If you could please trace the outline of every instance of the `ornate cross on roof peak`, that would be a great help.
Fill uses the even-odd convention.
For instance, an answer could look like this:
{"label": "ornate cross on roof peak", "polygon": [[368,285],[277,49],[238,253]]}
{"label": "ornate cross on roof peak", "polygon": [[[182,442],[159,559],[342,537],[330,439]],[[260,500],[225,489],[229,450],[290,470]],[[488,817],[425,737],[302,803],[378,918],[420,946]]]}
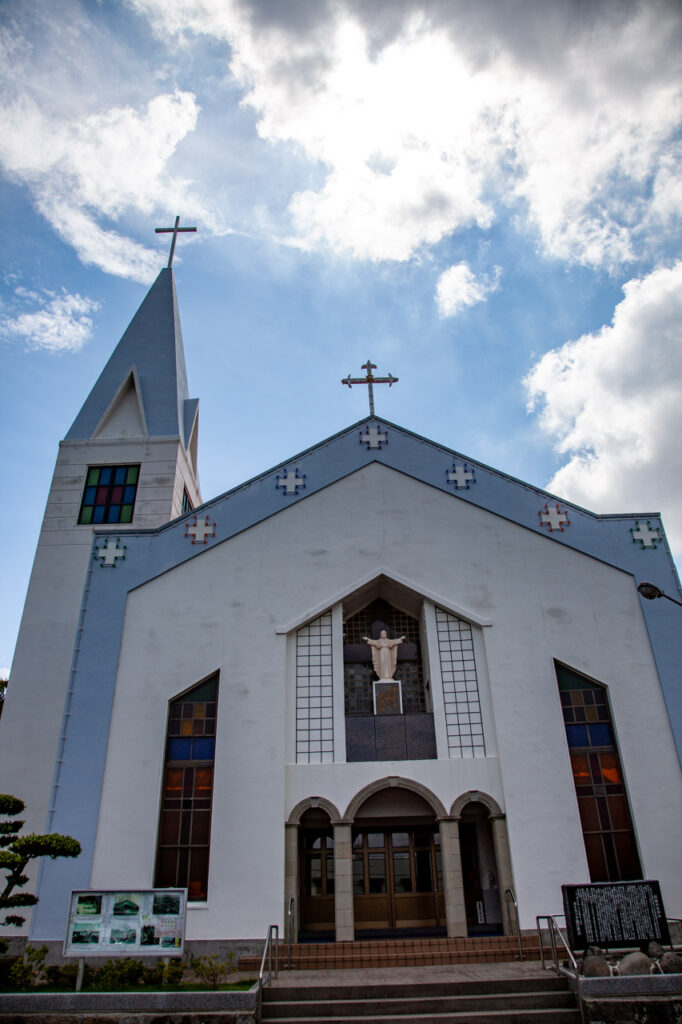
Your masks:
{"label": "ornate cross on roof peak", "polygon": [[368,384],[370,416],[375,416],[374,404],[373,385],[377,383],[388,383],[389,387],[398,382],[398,378],[389,373],[387,377],[375,377],[372,372],[376,367],[369,358],[366,363],[361,368],[367,371],[365,378],[352,378],[349,373],[347,378],[342,379],[341,383],[347,385],[350,389],[353,384]]}
{"label": "ornate cross on roof peak", "polygon": [[175,219],[175,223],[173,227],[167,228],[156,228],[154,233],[167,233],[172,232],[173,235],[168,263],[166,267],[171,268],[176,244],[177,236],[179,232],[197,232],[197,227],[179,227],[180,218],[178,214]]}

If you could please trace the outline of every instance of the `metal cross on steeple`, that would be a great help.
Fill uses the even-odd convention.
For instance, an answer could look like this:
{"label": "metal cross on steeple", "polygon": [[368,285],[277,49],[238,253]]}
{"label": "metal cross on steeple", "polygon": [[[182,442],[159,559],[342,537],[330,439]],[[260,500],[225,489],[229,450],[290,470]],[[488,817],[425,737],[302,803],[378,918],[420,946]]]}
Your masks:
{"label": "metal cross on steeple", "polygon": [[197,227],[179,227],[180,216],[176,216],[174,227],[166,228],[156,228],[154,233],[167,233],[172,232],[173,236],[167,268],[171,268],[176,244],[178,232],[197,232]]}
{"label": "metal cross on steeple", "polygon": [[369,358],[361,367],[367,371],[365,378],[352,378],[350,375],[340,382],[345,384],[351,388],[353,384],[367,384],[369,391],[369,398],[370,416],[374,416],[375,412],[374,407],[373,385],[377,383],[388,383],[389,387],[398,382],[398,378],[393,376],[389,373],[387,377],[375,377],[371,371],[376,368],[376,364],[373,364]]}

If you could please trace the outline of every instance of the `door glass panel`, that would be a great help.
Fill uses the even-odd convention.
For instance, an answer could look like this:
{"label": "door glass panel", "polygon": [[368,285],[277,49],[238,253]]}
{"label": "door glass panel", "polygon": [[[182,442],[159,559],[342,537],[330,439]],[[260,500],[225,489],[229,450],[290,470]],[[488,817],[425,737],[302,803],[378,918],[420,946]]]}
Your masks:
{"label": "door glass panel", "polygon": [[394,891],[398,893],[412,892],[412,887],[410,861],[410,856],[408,851],[403,852],[393,852],[394,882]]}
{"label": "door glass panel", "polygon": [[392,832],[392,844],[393,848],[405,847],[409,847],[409,834],[406,832]]}
{"label": "door glass panel", "polygon": [[368,855],[369,881],[369,893],[376,894],[386,893],[387,889],[386,884],[386,874],[385,855],[382,853],[372,853]]}
{"label": "door glass panel", "polygon": [[334,854],[327,854],[326,859],[326,895],[334,895]]}
{"label": "door glass panel", "polygon": [[353,893],[356,895],[364,895],[364,859],[362,854],[353,854]]}
{"label": "door glass panel", "polygon": [[432,889],[432,877],[430,851],[428,850],[415,850],[415,870],[416,892],[430,892]]}
{"label": "door glass panel", "polygon": [[367,838],[367,843],[370,848],[384,848],[384,835],[381,831],[380,833],[368,833]]}
{"label": "door glass panel", "polygon": [[306,889],[308,895],[322,895],[322,865],[320,857],[306,857],[306,883],[307,881]]}
{"label": "door glass panel", "polygon": [[440,849],[435,849],[436,871],[436,888],[441,892],[443,888],[442,877],[442,858]]}

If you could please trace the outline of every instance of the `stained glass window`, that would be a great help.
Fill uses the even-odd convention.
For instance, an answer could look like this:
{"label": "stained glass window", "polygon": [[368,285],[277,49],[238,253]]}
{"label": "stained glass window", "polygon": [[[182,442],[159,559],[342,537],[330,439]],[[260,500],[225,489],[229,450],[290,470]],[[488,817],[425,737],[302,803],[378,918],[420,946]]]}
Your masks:
{"label": "stained glass window", "polygon": [[140,468],[138,464],[131,466],[108,466],[92,467],[88,468],[78,523],[84,525],[130,523],[132,521]]}
{"label": "stained glass window", "polygon": [[591,880],[595,882],[637,879],[642,877],[641,868],[608,704],[606,688],[590,681],[564,666],[556,665],[560,696]]}
{"label": "stained glass window", "polygon": [[167,735],[165,766],[155,885],[159,887],[187,887],[189,900],[205,901],[207,897],[216,713],[218,677],[214,676],[171,702]]}

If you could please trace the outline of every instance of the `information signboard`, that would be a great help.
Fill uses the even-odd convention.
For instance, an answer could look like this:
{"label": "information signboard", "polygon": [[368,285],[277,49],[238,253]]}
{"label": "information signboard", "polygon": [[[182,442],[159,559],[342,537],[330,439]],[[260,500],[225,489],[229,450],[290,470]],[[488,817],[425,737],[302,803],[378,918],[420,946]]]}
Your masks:
{"label": "information signboard", "polygon": [[102,955],[126,955],[181,956],[183,952],[187,898],[187,889],[154,889],[150,890],[99,890],[73,891],[71,895],[64,951],[65,956],[88,957]]}
{"label": "information signboard", "polygon": [[658,881],[647,880],[562,886],[563,899],[569,942],[573,950],[581,950],[590,945],[607,948],[638,947],[645,942],[654,941],[670,945],[670,937]]}

